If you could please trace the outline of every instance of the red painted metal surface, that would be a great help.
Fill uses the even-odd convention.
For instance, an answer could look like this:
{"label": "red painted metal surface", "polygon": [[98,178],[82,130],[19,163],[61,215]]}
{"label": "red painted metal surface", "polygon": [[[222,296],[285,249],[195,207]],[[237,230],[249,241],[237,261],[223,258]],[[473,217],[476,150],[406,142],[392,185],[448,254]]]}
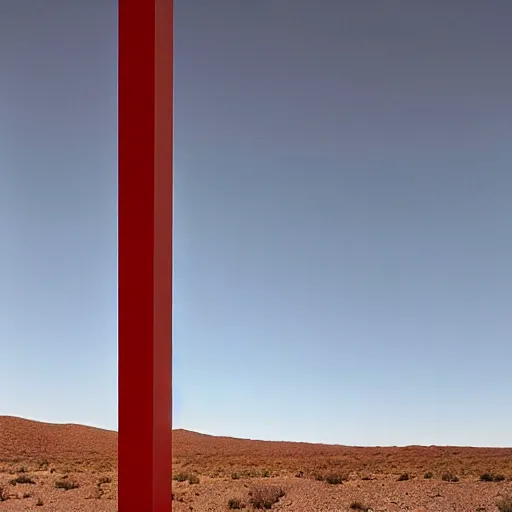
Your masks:
{"label": "red painted metal surface", "polygon": [[119,425],[118,467],[120,512],[168,512],[171,508],[171,349],[172,181],[173,37],[173,0],[119,0],[119,111],[118,240],[118,249]]}

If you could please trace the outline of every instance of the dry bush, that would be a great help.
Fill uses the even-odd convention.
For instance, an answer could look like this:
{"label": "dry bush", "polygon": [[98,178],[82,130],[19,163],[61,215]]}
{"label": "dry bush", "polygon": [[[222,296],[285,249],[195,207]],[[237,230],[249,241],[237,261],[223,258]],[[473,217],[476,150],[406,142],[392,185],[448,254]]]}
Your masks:
{"label": "dry bush", "polygon": [[328,484],[334,485],[338,485],[343,483],[343,478],[341,475],[335,474],[328,474],[325,479]]}
{"label": "dry bush", "polygon": [[424,478],[427,479],[432,479],[434,475],[433,474],[432,472],[427,472],[424,474]]}
{"label": "dry bush", "polygon": [[228,500],[228,508],[231,509],[238,510],[244,508],[245,506],[240,499],[236,498],[232,498]]}
{"label": "dry bush", "polygon": [[285,493],[282,488],[277,487],[273,486],[260,486],[254,488],[250,493],[250,502],[255,509],[271,509],[272,505],[273,505],[279,501],[279,499],[285,495]]}
{"label": "dry bush", "polygon": [[173,476],[173,480],[177,481],[178,482],[183,482],[189,479],[189,475],[185,473],[179,473]]}
{"label": "dry bush", "polygon": [[500,512],[512,512],[512,495],[506,495],[508,496],[504,496],[501,500],[496,503],[497,507]]}
{"label": "dry bush", "polygon": [[364,506],[361,502],[357,501],[351,503],[350,508],[359,512],[366,512],[368,511],[370,507]]}
{"label": "dry bush", "polygon": [[442,480],[446,482],[459,482],[459,477],[454,474],[450,472],[447,472],[442,475]]}
{"label": "dry bush", "polygon": [[398,481],[408,481],[410,478],[408,473],[403,473],[398,477]]}
{"label": "dry bush", "polygon": [[79,487],[79,483],[70,480],[64,479],[55,482],[55,487],[58,489],[63,489],[67,491],[70,490],[75,489]]}
{"label": "dry bush", "polygon": [[480,478],[481,481],[490,482],[501,482],[505,480],[505,476],[501,474],[495,474],[487,472],[481,475]]}
{"label": "dry bush", "polygon": [[198,476],[196,475],[190,475],[188,479],[188,481],[190,485],[199,484],[200,482],[200,480]]}
{"label": "dry bush", "polygon": [[16,477],[17,478],[10,480],[10,484],[14,486],[18,484],[35,484],[36,482],[26,474],[21,474]]}
{"label": "dry bush", "polygon": [[9,499],[9,495],[7,489],[3,487],[0,487],[0,502],[3,502],[8,500]]}

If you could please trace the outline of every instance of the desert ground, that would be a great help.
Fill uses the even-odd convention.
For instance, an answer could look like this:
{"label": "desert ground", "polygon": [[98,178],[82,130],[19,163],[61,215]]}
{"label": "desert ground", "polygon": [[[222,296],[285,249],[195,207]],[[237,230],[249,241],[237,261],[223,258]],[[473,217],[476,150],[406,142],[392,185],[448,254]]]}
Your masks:
{"label": "desert ground", "polygon": [[[484,512],[512,512],[512,501],[507,503],[508,496],[512,496],[512,449],[441,447],[364,448],[300,443],[254,441],[210,436],[176,429],[173,433],[173,469],[172,496],[173,510],[179,512],[269,509],[291,512],[389,511]],[[37,510],[51,512],[117,512],[117,433],[76,425],[56,425],[9,417],[0,417],[0,511]]]}

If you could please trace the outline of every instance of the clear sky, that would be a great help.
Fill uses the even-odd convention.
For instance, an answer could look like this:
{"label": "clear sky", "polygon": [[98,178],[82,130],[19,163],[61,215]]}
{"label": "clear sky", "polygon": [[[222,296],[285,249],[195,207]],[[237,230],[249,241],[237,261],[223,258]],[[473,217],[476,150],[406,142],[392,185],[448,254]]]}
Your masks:
{"label": "clear sky", "polygon": [[[174,281],[174,426],[220,435],[365,445],[443,444],[511,446],[512,268],[512,68],[510,64],[512,2],[508,0],[411,2],[404,0],[344,2],[336,0],[175,0],[175,182]],[[116,428],[116,1],[3,0],[0,9],[0,347],[5,360],[0,373],[0,413],[54,421],[70,421]]]}

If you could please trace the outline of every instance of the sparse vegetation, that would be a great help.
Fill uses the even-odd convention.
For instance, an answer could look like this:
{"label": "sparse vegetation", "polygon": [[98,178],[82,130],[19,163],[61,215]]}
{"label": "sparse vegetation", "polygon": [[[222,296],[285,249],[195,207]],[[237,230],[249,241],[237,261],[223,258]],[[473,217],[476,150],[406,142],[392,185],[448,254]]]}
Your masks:
{"label": "sparse vegetation", "polygon": [[507,495],[502,498],[496,503],[499,512],[512,512],[512,495]]}
{"label": "sparse vegetation", "polygon": [[338,485],[343,483],[343,479],[340,475],[334,474],[329,474],[331,475],[327,475],[325,479],[328,484],[334,485]]}
{"label": "sparse vegetation", "polygon": [[358,501],[354,501],[356,502],[352,502],[350,506],[351,509],[360,512],[367,512],[369,509],[369,507],[365,506],[360,502]]}
{"label": "sparse vegetation", "polygon": [[271,509],[271,507],[279,501],[279,499],[285,495],[285,492],[281,488],[273,486],[261,486],[253,489],[250,493],[251,498],[250,502],[255,509]]}
{"label": "sparse vegetation", "polygon": [[487,472],[485,473],[484,473],[480,476],[480,480],[486,482],[501,482],[505,480],[505,476],[501,474],[495,474],[493,473]]}
{"label": "sparse vegetation", "polygon": [[112,482],[112,481],[111,477],[105,476],[101,476],[98,481],[98,485],[108,484]]}
{"label": "sparse vegetation", "polygon": [[0,502],[4,502],[8,500],[9,499],[9,495],[8,490],[4,487],[0,487]]}
{"label": "sparse vegetation", "polygon": [[241,478],[240,477],[239,473],[235,473],[237,472],[233,473],[232,473],[231,477],[233,480],[237,480]]}
{"label": "sparse vegetation", "polygon": [[45,459],[43,459],[38,462],[38,471],[47,471],[49,467],[49,461]]}
{"label": "sparse vegetation", "polygon": [[27,475],[22,473],[23,474],[18,475],[16,478],[11,480],[10,483],[11,485],[24,484],[35,484],[36,482],[31,478]]}
{"label": "sparse vegetation", "polygon": [[325,479],[323,475],[317,473],[317,474],[314,475],[315,479],[315,480],[320,481],[324,481]]}
{"label": "sparse vegetation", "polygon": [[424,474],[424,478],[427,479],[432,479],[434,475],[433,474],[432,472],[427,472]]}
{"label": "sparse vegetation", "polygon": [[446,482],[459,482],[459,477],[454,474],[450,472],[445,472],[442,476],[442,480]]}
{"label": "sparse vegetation", "polygon": [[78,488],[79,486],[78,482],[73,481],[65,479],[61,479],[61,480],[55,482],[55,487],[58,489],[62,489],[66,491]]}
{"label": "sparse vegetation", "polygon": [[183,482],[187,481],[189,477],[188,474],[184,473],[179,473],[173,476],[173,480],[177,481],[178,482]]}
{"label": "sparse vegetation", "polygon": [[188,481],[190,485],[200,484],[200,480],[198,476],[196,475],[191,475],[188,477]]}
{"label": "sparse vegetation", "polygon": [[44,504],[43,500],[40,498],[39,497],[37,503],[36,501],[36,506],[43,506]]}
{"label": "sparse vegetation", "polygon": [[410,478],[408,473],[403,473],[398,477],[398,481],[408,481]]}
{"label": "sparse vegetation", "polygon": [[228,502],[228,507],[229,509],[238,510],[244,508],[244,505],[240,499],[236,498],[230,498]]}

